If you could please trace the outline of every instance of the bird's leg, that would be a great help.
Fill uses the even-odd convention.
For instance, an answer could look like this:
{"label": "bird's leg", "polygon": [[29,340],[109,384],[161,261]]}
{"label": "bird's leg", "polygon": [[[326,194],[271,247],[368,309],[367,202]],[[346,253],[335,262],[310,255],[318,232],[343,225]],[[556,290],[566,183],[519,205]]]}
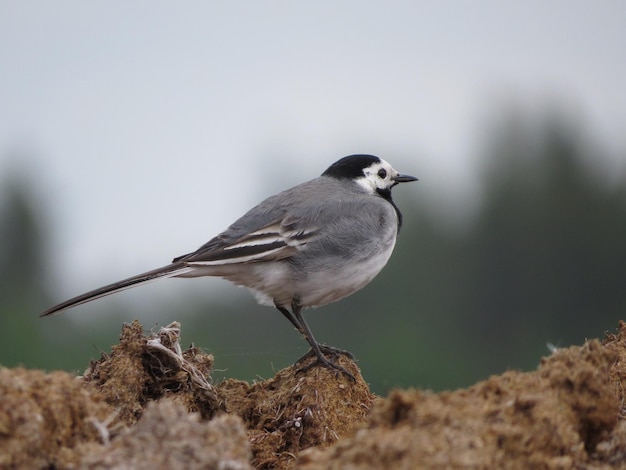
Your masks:
{"label": "bird's leg", "polygon": [[[296,361],[296,363],[300,363],[317,354],[315,349],[319,349],[323,353],[330,356],[344,355],[353,360],[355,359],[354,355],[349,351],[325,345],[320,344],[314,339],[312,340],[317,344],[317,348],[312,347],[308,352]],[[309,329],[309,335],[306,333],[304,328],[299,320],[295,318],[293,314],[288,309],[281,305],[275,303],[276,308],[284,315],[307,340],[310,344],[309,337],[313,338],[312,334]],[[295,307],[292,303],[293,310],[298,312],[298,316],[308,329],[308,325],[304,322],[304,318],[300,315],[301,308],[296,300]]]}
{"label": "bird's leg", "polygon": [[282,305],[279,304],[275,302],[274,303],[276,307],[293,325],[302,335],[306,336],[305,332],[300,324],[289,310]]}
{"label": "bird's leg", "polygon": [[327,346],[320,345],[315,339],[309,327],[301,313],[302,309],[298,299],[293,299],[291,307],[292,309],[291,315],[287,315],[283,310],[279,309],[303,335],[312,348],[306,355],[295,362],[299,363],[315,354],[317,360],[306,366],[301,367],[298,372],[303,372],[318,364],[328,368],[334,369],[346,375],[355,382],[356,380],[353,374],[348,371],[343,367],[328,359],[324,354],[325,353],[332,357],[341,354],[346,355],[353,359],[355,357],[350,353],[343,350]]}

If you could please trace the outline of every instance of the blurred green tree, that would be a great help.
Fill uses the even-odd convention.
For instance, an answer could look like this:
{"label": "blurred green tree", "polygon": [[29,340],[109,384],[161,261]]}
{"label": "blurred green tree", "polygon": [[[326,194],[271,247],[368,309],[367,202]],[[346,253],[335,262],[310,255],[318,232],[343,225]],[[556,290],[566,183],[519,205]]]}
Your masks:
{"label": "blurred green tree", "polygon": [[563,345],[582,342],[585,338],[602,336],[604,331],[616,325],[626,312],[624,281],[626,277],[626,182],[623,177],[611,185],[597,168],[608,161],[600,145],[586,141],[584,131],[560,116],[549,114],[538,125],[516,119],[503,120],[504,125],[495,131],[484,174],[484,203],[463,245],[466,279],[460,287],[458,299],[465,308],[462,326],[485,345],[481,359],[499,369],[516,364],[532,365],[537,351],[548,341]]}
{"label": "blurred green tree", "polygon": [[85,353],[86,349],[94,349],[91,343],[76,341],[78,327],[65,318],[59,318],[53,322],[40,320],[38,314],[44,306],[49,304],[51,297],[48,293],[47,265],[50,229],[35,187],[35,177],[29,170],[30,155],[19,152],[13,158],[14,163],[5,174],[0,184],[0,365],[10,367],[20,365],[31,368],[53,369],[58,368],[80,370],[86,366],[89,358]]}
{"label": "blurred green tree", "polygon": [[[0,334],[0,364],[5,365],[28,362],[36,357],[40,338],[39,329],[32,314],[45,298],[44,254],[45,246],[38,208],[22,171],[11,171],[4,178],[0,186]],[[29,344],[29,348],[23,348],[22,344]]]}

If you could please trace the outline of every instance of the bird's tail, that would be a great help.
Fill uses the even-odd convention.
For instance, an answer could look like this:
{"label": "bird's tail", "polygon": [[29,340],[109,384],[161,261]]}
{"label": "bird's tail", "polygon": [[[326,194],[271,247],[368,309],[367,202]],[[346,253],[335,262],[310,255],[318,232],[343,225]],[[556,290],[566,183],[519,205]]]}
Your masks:
{"label": "bird's tail", "polygon": [[194,268],[186,265],[185,263],[175,263],[146,272],[114,283],[107,285],[72,298],[46,310],[40,315],[41,317],[55,314],[67,309],[89,302],[114,293],[165,277],[169,277],[178,276],[194,270]]}

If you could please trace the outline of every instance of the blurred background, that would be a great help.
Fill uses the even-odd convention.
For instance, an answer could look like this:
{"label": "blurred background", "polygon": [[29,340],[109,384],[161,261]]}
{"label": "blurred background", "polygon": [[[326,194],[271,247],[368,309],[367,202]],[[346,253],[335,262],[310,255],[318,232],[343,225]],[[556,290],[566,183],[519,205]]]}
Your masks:
{"label": "blurred background", "polygon": [[420,182],[396,188],[395,197],[405,220],[392,261],[367,288],[338,303],[305,313],[319,341],[353,351],[374,392],[409,386],[439,390],[465,386],[507,369],[533,370],[550,346],[563,347],[612,332],[626,313],[626,4],[622,2],[553,1],[501,2],[480,0],[464,4],[437,1],[357,2],[262,2],[48,1],[0,2],[0,365],[80,371],[117,341],[122,323],[138,318],[148,330],[178,319],[182,324],[183,346],[194,343],[215,355],[216,377],[267,378],[308,351],[305,342],[277,311],[257,305],[247,292],[219,279],[164,280],[41,320],[37,314],[51,305],[92,288],[168,263],[173,257],[196,249],[265,197],[317,175],[342,155],[372,152],[391,162],[398,171],[419,176]]}

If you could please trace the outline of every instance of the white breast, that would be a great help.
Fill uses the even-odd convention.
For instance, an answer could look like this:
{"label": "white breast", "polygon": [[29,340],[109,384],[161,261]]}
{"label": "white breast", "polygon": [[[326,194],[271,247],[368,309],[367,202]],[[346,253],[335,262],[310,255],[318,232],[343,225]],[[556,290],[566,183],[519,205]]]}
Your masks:
{"label": "white breast", "polygon": [[317,273],[309,278],[307,282],[307,289],[305,293],[302,297],[302,306],[320,306],[337,301],[358,291],[370,282],[379,273],[389,260],[395,245],[395,236],[384,250],[362,262],[347,266],[343,266],[336,270],[324,273]]}

